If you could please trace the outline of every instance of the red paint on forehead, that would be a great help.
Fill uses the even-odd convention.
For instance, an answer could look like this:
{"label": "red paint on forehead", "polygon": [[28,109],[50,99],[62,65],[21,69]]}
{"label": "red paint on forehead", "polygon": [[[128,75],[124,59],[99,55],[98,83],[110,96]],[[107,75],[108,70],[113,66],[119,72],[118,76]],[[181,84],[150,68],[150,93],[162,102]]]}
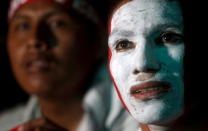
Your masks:
{"label": "red paint on forehead", "polygon": [[130,113],[129,110],[124,102],[120,93],[114,79],[110,71],[110,63],[112,55],[111,49],[109,47],[108,52],[108,72],[110,73],[110,77],[113,83],[117,93],[122,104],[126,110]]}

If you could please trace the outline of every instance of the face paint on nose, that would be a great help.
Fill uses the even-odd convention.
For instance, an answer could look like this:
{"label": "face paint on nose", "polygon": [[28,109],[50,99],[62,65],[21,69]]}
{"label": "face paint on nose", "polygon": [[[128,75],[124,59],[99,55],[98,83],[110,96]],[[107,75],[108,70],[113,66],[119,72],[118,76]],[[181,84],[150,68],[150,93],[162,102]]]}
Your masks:
{"label": "face paint on nose", "polygon": [[133,64],[133,68],[139,72],[143,72],[150,73],[150,72],[154,73],[158,71],[159,69],[160,71],[160,64],[157,59],[156,56],[156,51],[154,45],[153,47],[154,43],[151,41],[141,39],[139,42],[140,43],[136,50],[136,52],[131,56],[135,58],[134,59],[132,63]]}

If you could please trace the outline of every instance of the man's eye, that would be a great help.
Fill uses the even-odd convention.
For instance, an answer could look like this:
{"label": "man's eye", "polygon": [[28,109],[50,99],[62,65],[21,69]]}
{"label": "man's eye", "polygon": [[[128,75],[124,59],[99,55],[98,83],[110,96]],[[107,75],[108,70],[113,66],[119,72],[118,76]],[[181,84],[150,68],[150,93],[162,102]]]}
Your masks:
{"label": "man's eye", "polygon": [[115,48],[117,52],[123,52],[134,48],[135,47],[134,43],[128,40],[118,40],[116,43],[116,47]]}
{"label": "man's eye", "polygon": [[21,30],[22,31],[28,30],[30,28],[30,24],[26,22],[24,23],[20,23],[16,25],[15,29],[19,31]]}
{"label": "man's eye", "polygon": [[52,28],[61,28],[66,27],[67,23],[65,21],[61,20],[55,20],[50,23],[50,24]]}
{"label": "man's eye", "polygon": [[160,45],[171,44],[179,43],[183,41],[183,35],[171,32],[166,32],[168,33],[162,33],[164,34],[160,35],[160,37],[155,40],[156,43]]}

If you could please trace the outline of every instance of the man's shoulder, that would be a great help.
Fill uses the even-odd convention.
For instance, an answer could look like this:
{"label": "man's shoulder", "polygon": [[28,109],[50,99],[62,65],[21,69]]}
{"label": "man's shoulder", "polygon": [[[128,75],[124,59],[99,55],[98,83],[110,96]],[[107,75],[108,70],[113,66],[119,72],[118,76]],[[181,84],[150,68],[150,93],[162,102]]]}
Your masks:
{"label": "man's shoulder", "polygon": [[13,127],[23,122],[24,111],[26,106],[24,105],[19,105],[15,107],[8,110],[4,111],[0,113],[0,130],[8,130],[8,129]]}
{"label": "man's shoulder", "polygon": [[31,97],[27,103],[21,104],[5,111],[0,113],[0,130],[7,130],[16,126],[17,125],[24,123],[24,122],[38,117],[42,114],[40,114],[39,106],[35,97]]}

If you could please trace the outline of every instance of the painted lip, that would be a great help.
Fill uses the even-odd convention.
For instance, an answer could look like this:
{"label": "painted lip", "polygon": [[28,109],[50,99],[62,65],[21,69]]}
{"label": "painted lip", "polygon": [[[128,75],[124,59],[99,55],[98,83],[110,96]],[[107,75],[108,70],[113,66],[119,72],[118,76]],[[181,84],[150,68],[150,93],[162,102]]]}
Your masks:
{"label": "painted lip", "polygon": [[161,95],[162,94],[167,93],[169,92],[171,88],[170,89],[170,84],[167,82],[151,81],[149,82],[147,82],[140,84],[131,87],[130,92],[131,96],[132,96],[137,99],[142,100],[146,100],[150,99],[155,96]]}

